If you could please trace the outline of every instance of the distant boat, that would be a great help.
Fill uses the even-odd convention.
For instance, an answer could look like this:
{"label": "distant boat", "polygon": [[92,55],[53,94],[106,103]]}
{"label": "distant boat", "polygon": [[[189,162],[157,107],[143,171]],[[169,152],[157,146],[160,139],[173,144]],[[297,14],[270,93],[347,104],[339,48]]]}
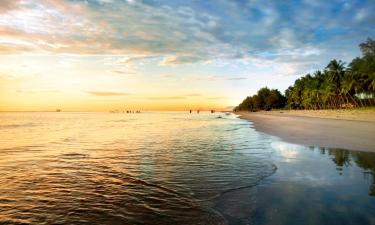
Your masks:
{"label": "distant boat", "polygon": [[56,109],[56,112],[61,112],[61,109]]}
{"label": "distant boat", "polygon": [[231,115],[231,113],[227,113],[229,112],[225,113],[225,115]]}

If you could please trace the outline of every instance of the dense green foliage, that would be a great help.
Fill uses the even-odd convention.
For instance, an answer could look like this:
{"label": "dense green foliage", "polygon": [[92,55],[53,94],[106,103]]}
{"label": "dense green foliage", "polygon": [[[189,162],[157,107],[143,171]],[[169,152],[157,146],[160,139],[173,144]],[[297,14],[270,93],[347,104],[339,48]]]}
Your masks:
{"label": "dense green foliage", "polygon": [[245,99],[237,108],[237,110],[248,110],[252,111],[265,110],[269,110],[273,108],[283,108],[285,105],[285,97],[276,89],[269,90],[266,86],[258,91],[256,95],[250,96]]}
{"label": "dense green foliage", "polygon": [[328,109],[349,108],[375,105],[375,41],[368,37],[367,41],[359,45],[362,53],[362,57],[356,57],[346,68],[345,63],[340,60],[331,60],[323,71],[316,71],[313,75],[308,74],[296,80],[294,84],[287,89],[284,96],[277,90],[271,90],[267,88],[260,89],[257,94],[247,98],[234,110],[248,110],[252,111],[263,110],[268,110],[274,108],[305,109]]}

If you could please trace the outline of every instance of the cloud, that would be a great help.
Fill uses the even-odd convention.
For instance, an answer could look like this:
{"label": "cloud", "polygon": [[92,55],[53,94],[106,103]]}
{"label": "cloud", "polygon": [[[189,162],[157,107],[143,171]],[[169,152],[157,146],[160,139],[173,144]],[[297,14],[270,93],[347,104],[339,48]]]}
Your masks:
{"label": "cloud", "polygon": [[111,73],[119,74],[124,75],[133,75],[136,73],[133,71],[121,70],[113,69],[115,70],[111,70]]}
{"label": "cloud", "polygon": [[189,55],[183,55],[179,56],[169,56],[165,58],[164,59],[161,63],[161,65],[168,65],[183,64],[187,64],[202,61],[203,59],[203,58],[199,56]]}
{"label": "cloud", "polygon": [[369,15],[373,12],[370,12],[366,9],[360,9],[360,11],[359,9],[355,15],[355,20],[358,22],[362,22],[364,20],[369,18]]}
{"label": "cloud", "polygon": [[182,96],[171,96],[167,97],[147,97],[147,99],[152,100],[173,100],[186,99],[186,97]]}
{"label": "cloud", "polygon": [[102,97],[111,96],[124,96],[129,95],[129,93],[119,92],[103,91],[88,91],[87,93],[94,96],[104,96]]}
{"label": "cloud", "polygon": [[106,4],[113,3],[113,0],[99,0],[97,1],[101,4]]}
{"label": "cloud", "polygon": [[123,57],[118,59],[113,63],[116,65],[126,65],[134,63],[134,62],[145,61],[155,58],[159,57],[158,56],[152,55],[134,55],[136,56],[131,56]]}
{"label": "cloud", "polygon": [[176,76],[172,74],[161,74],[160,77],[163,78],[175,78]]}
{"label": "cloud", "polygon": [[198,93],[187,93],[189,94],[185,94],[185,96],[190,97],[197,97],[202,95]]}
{"label": "cloud", "polygon": [[[181,100],[186,99],[190,97],[204,97],[200,94],[197,94],[193,93],[191,94],[187,94],[179,96],[169,96],[151,97],[147,97],[147,99],[152,100]],[[228,97],[221,97],[217,96],[215,97],[205,97],[206,99],[213,100],[225,99]]]}
{"label": "cloud", "polygon": [[[260,0],[242,1],[208,1],[204,3],[188,1],[115,1],[108,0],[76,1],[50,0],[18,1],[5,0],[0,2],[0,54],[15,54],[19,53],[38,54],[112,55],[124,56],[115,61],[116,65],[126,65],[160,58],[160,64],[165,66],[198,63],[214,62],[220,60],[233,60],[259,57],[255,54],[264,53],[273,55],[274,59],[282,60],[286,56],[293,61],[301,61],[301,57],[310,60],[312,56],[302,51],[293,52],[295,58],[291,57],[290,52],[299,49],[303,50],[310,46],[319,46],[319,50],[313,54],[320,55],[338,50],[330,44],[335,42],[342,43],[343,51],[355,53],[354,46],[367,37],[375,35],[374,23],[375,19],[375,6],[371,0],[338,1],[309,0],[294,2],[272,0],[265,2]],[[325,49],[330,51],[319,51]]]}
{"label": "cloud", "polygon": [[18,0],[4,0],[0,1],[0,14],[3,13],[13,10],[19,7],[20,1]]}
{"label": "cloud", "polygon": [[204,76],[200,75],[202,76],[196,76],[189,78],[190,80],[201,81],[232,81],[245,80],[249,78],[245,77],[238,76],[222,75],[212,75]]}
{"label": "cloud", "polygon": [[207,99],[211,100],[215,100],[226,99],[226,97],[208,97]]}
{"label": "cloud", "polygon": [[[153,100],[180,100],[187,99],[191,97],[201,97],[204,95],[197,93],[187,93],[187,94],[175,96],[158,96],[146,97],[146,99]],[[206,99],[212,100],[225,99],[225,97],[207,97]]]}
{"label": "cloud", "polygon": [[228,77],[223,79],[227,80],[245,80],[248,78],[244,77]]}
{"label": "cloud", "polygon": [[32,94],[47,93],[45,94],[50,93],[59,93],[62,91],[56,90],[39,90],[27,89],[25,90],[21,89],[16,91],[17,93],[26,94]]}

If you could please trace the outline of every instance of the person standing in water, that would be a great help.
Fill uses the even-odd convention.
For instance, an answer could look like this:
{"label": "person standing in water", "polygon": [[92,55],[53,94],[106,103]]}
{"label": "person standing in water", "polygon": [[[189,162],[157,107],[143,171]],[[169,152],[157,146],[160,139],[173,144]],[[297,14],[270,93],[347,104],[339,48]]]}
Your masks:
{"label": "person standing in water", "polygon": [[192,111],[190,108],[190,113],[191,115]]}

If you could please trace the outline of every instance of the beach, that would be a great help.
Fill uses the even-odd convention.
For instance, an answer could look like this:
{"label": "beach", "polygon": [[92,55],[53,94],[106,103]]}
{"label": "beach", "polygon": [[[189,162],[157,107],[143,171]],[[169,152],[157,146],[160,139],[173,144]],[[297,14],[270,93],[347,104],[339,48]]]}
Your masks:
{"label": "beach", "polygon": [[253,124],[255,129],[261,132],[276,136],[288,142],[310,146],[315,146],[362,151],[375,152],[375,111],[372,109],[358,111],[354,110],[292,110],[252,112],[237,112],[240,118],[250,120]]}

